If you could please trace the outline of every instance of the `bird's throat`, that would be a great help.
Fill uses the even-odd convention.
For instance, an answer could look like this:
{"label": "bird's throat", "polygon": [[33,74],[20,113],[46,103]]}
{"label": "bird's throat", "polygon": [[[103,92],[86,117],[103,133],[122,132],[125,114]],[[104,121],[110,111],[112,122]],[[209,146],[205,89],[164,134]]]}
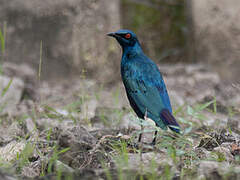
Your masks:
{"label": "bird's throat", "polygon": [[133,46],[128,46],[122,47],[123,49],[123,57],[127,58],[131,58],[137,56],[137,55],[141,55],[143,52],[141,47],[139,43],[135,43],[135,45]]}

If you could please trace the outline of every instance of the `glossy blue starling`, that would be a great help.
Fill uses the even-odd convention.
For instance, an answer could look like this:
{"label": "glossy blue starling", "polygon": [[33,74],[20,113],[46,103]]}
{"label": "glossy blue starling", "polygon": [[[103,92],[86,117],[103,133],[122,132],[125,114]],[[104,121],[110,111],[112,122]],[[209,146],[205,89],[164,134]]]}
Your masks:
{"label": "glossy blue starling", "polygon": [[[121,74],[122,80],[125,87],[126,93],[131,106],[139,118],[143,119],[147,117],[153,120],[157,126],[165,130],[169,128],[173,131],[179,133],[180,129],[179,125],[176,120],[172,114],[172,109],[167,90],[164,81],[160,72],[156,64],[148,57],[144,53],[138,40],[136,35],[132,31],[128,30],[118,30],[117,32],[109,33],[107,35],[115,38],[122,47]],[[157,131],[155,131],[155,135],[152,144],[155,144],[156,140]],[[139,142],[141,141],[142,133],[139,137]]]}

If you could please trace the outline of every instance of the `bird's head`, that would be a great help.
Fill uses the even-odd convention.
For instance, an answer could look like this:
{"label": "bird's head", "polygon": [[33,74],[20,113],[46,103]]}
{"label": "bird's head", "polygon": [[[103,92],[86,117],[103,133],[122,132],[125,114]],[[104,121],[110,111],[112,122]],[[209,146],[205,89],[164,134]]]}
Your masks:
{"label": "bird's head", "polygon": [[132,47],[137,43],[139,44],[137,37],[133,32],[129,30],[122,29],[120,30],[119,30],[115,32],[108,33],[107,35],[115,38],[119,43],[122,47],[123,48]]}

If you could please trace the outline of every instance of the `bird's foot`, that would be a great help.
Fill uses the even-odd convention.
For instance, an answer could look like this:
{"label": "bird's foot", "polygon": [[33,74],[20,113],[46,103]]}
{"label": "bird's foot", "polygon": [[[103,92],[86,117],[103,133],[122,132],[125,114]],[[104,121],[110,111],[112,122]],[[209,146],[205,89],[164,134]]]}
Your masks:
{"label": "bird's foot", "polygon": [[152,151],[154,147],[152,144],[153,143],[148,143],[142,142],[140,143],[135,143],[131,146],[134,148],[141,151],[143,153]]}
{"label": "bird's foot", "polygon": [[156,141],[153,140],[149,145],[154,146],[156,145]]}

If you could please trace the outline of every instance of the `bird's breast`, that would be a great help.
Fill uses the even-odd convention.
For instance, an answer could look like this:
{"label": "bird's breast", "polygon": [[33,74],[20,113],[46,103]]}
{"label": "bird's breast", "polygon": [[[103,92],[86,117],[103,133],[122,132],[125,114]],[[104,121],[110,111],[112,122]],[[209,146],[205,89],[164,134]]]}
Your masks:
{"label": "bird's breast", "polygon": [[121,68],[121,72],[123,81],[126,81],[127,80],[136,78],[137,74],[137,69],[128,65],[123,66]]}

